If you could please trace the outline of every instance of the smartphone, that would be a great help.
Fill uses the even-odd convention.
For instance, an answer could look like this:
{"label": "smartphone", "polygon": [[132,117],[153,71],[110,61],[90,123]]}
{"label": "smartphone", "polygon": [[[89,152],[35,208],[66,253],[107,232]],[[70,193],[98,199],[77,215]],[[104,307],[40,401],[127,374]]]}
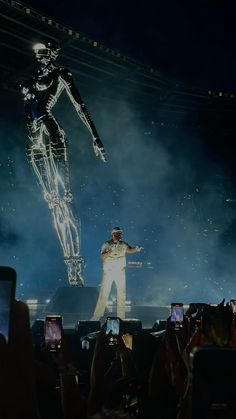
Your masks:
{"label": "smartphone", "polygon": [[117,343],[117,336],[119,335],[120,331],[120,318],[116,317],[107,317],[106,323],[106,327],[105,331],[106,335],[109,335],[109,345],[116,345]]}
{"label": "smartphone", "polygon": [[230,304],[233,314],[236,315],[236,299],[231,299],[230,302]]}
{"label": "smartphone", "polygon": [[7,267],[0,267],[0,333],[5,337],[7,344],[11,338],[11,328],[12,316],[13,304],[15,299],[16,281],[16,272],[13,268]]}
{"label": "smartphone", "polygon": [[170,317],[171,322],[173,322],[175,330],[178,330],[183,327],[182,326],[183,323],[184,313],[183,303],[172,303],[171,306],[171,319]]}
{"label": "smartphone", "polygon": [[49,316],[46,316],[45,320],[44,331],[46,349],[50,351],[51,352],[56,352],[61,350],[62,344],[62,316],[58,315],[53,315]]}

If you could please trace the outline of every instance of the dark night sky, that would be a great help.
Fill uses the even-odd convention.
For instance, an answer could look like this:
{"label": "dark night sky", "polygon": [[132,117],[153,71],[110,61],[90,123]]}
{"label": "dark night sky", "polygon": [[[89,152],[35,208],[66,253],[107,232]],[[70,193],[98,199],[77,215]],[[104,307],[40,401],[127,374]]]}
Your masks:
{"label": "dark night sky", "polygon": [[142,62],[156,67],[164,73],[195,85],[213,89],[231,91],[236,89],[235,75],[236,71],[235,48],[236,40],[234,2],[227,1],[182,1],[172,0],[160,1],[156,0],[138,1],[131,0],[125,1],[92,0],[84,1],[71,0],[67,1],[57,1],[56,6],[52,2],[45,0],[30,0],[26,3],[33,7],[94,38]]}
{"label": "dark night sky", "polygon": [[[102,242],[108,238],[112,227],[119,225],[124,228],[126,240],[132,245],[139,244],[145,247],[141,260],[152,263],[153,269],[129,269],[127,273],[128,297],[144,304],[169,304],[172,300],[217,302],[224,298],[236,298],[235,274],[236,236],[234,157],[233,139],[215,138],[210,129],[210,136],[202,131],[183,128],[188,116],[183,114],[183,124],[176,127],[163,126],[159,120],[141,118],[129,101],[128,92],[121,101],[100,99],[104,96],[103,86],[98,88],[94,97],[82,86],[82,94],[108,152],[109,160],[105,165],[94,156],[88,133],[72,108],[71,103],[61,97],[55,113],[68,136],[71,179],[77,213],[81,217],[82,233],[82,255],[87,259],[86,274],[88,285],[98,285],[101,278],[101,265],[99,251]],[[59,1],[29,0],[26,4],[79,31],[146,64],[154,66],[164,74],[200,87],[226,91],[236,91],[235,32],[233,6],[230,2],[190,1],[89,1]],[[0,157],[1,182],[0,229],[2,264],[15,266],[19,274],[18,293],[19,298],[50,296],[58,285],[67,283],[61,250],[52,225],[50,214],[25,155],[25,135],[23,127],[23,99],[10,92],[3,92],[6,96],[1,106]],[[78,76],[75,83],[80,88]],[[128,260],[135,260],[134,254]]]}

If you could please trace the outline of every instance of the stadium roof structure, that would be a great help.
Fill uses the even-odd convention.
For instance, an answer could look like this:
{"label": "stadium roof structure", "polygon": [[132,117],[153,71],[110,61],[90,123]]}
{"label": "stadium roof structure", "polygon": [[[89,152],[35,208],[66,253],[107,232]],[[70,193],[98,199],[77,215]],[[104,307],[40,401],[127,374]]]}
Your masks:
{"label": "stadium roof structure", "polygon": [[[21,81],[32,76],[34,63],[32,52],[32,44],[39,41],[50,40],[57,41],[61,47],[61,52],[58,59],[58,63],[70,69],[75,76],[79,76],[80,82],[93,92],[101,90],[106,98],[118,100],[128,96],[130,100],[135,100],[137,106],[148,104],[151,110],[161,109],[162,113],[170,117],[175,114],[181,116],[187,112],[195,114],[197,109],[232,121],[235,117],[236,111],[236,96],[232,93],[214,92],[191,86],[168,77],[164,75],[156,69],[140,63],[116,50],[112,49],[74,29],[66,26],[50,17],[35,10],[21,2],[13,0],[0,0],[0,52],[1,56],[0,69],[0,82],[2,87],[10,90],[19,91],[19,85]],[[104,89],[99,89],[100,85]]]}

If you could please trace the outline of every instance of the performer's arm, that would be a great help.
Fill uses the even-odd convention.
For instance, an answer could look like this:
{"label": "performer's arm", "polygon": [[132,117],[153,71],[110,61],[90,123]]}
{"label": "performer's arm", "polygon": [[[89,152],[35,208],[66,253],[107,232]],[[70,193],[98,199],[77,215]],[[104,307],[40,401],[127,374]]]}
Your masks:
{"label": "performer's arm", "polygon": [[139,246],[132,247],[128,245],[127,249],[126,250],[127,253],[131,253],[130,254],[139,252],[144,249],[143,247]]}
{"label": "performer's arm", "polygon": [[104,242],[106,243],[103,243],[101,250],[101,258],[103,262],[108,258],[109,255],[110,257],[111,251],[111,245],[110,247],[109,242]]}
{"label": "performer's arm", "polygon": [[68,70],[64,69],[63,70],[60,77],[65,87],[69,97],[74,106],[77,113],[82,121],[91,133],[93,141],[93,146],[96,156],[100,156],[103,161],[106,162],[106,155],[104,147],[102,142],[100,139],[93,121],[81,97],[81,96],[74,83],[72,75]]}
{"label": "performer's arm", "polygon": [[105,261],[110,254],[110,252],[108,251],[104,253],[101,253],[101,258],[103,262]]}
{"label": "performer's arm", "polygon": [[110,246],[109,246],[108,242],[106,242],[102,245],[101,252],[101,258],[103,262],[105,261],[110,254],[111,252]]}

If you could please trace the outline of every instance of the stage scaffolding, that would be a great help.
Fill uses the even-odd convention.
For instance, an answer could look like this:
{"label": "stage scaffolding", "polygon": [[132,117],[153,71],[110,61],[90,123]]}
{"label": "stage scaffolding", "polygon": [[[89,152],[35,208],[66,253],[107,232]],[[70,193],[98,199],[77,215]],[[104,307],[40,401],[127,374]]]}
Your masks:
{"label": "stage scaffolding", "polygon": [[164,116],[168,121],[172,119],[183,121],[183,117],[187,112],[190,117],[195,116],[198,111],[206,113],[206,120],[211,120],[213,114],[213,120],[226,117],[226,122],[234,120],[236,112],[235,106],[236,102],[235,95],[231,92],[214,92],[191,86],[183,82],[167,77],[157,69],[144,65],[114,49],[106,46],[97,40],[91,38],[75,29],[71,28],[36,10],[21,2],[12,0],[0,0],[0,53],[1,57],[0,70],[0,82],[2,88],[19,92],[19,83],[28,78],[32,74],[34,65],[31,48],[33,43],[47,39],[55,40],[61,45],[62,49],[58,63],[70,69],[75,77],[79,78],[79,86],[94,94],[102,92],[102,100],[119,101],[125,97],[145,115],[145,109],[153,110],[153,118]]}

